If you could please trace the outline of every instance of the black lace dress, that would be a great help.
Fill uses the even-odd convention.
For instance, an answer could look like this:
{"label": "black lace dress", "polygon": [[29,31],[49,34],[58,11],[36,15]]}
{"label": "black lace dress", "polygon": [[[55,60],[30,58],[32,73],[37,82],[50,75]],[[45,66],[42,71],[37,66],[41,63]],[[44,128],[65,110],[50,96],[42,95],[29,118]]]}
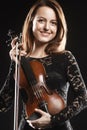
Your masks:
{"label": "black lace dress", "polygon": [[[43,58],[33,58],[28,57],[27,60],[30,61],[35,60],[39,61],[43,64],[47,75],[46,79],[46,83],[48,87],[52,90],[54,90],[55,89],[61,96],[63,98],[66,105],[66,106],[62,111],[57,114],[53,116],[52,120],[53,128],[46,128],[49,129],[68,130],[72,130],[73,129],[70,123],[70,119],[74,116],[75,116],[86,107],[87,102],[87,98],[86,87],[81,74],[79,67],[75,58],[71,52],[69,51],[64,51],[63,53],[57,54],[53,54]],[[13,75],[15,67],[14,68],[14,63],[12,60],[10,67],[8,75],[6,80],[0,92],[0,111],[6,112],[9,108],[10,110],[14,97],[14,80]],[[24,129],[27,130],[31,129],[26,122],[26,116],[23,111],[22,121],[21,119],[19,127],[20,130]],[[72,102],[69,97],[68,99],[69,90],[71,90],[73,93],[73,97]],[[23,102],[25,105],[24,100],[24,94],[23,97]]]}

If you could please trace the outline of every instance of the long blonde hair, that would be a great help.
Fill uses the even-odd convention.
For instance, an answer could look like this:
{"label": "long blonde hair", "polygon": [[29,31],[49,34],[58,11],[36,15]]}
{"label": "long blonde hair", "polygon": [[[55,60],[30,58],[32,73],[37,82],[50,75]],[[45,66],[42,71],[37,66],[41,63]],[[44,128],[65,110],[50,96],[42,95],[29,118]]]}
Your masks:
{"label": "long blonde hair", "polygon": [[24,43],[23,46],[25,50],[28,54],[32,52],[34,40],[34,37],[32,31],[32,23],[35,16],[37,12],[38,8],[40,8],[42,6],[47,6],[53,9],[56,15],[58,23],[57,27],[58,27],[56,36],[55,37],[52,41],[51,40],[45,50],[47,54],[58,52],[60,52],[64,50],[65,50],[65,48],[67,37],[67,26],[65,16],[63,11],[60,5],[57,1],[53,0],[37,0],[37,1],[32,7],[29,11],[24,22],[22,33],[22,42]]}

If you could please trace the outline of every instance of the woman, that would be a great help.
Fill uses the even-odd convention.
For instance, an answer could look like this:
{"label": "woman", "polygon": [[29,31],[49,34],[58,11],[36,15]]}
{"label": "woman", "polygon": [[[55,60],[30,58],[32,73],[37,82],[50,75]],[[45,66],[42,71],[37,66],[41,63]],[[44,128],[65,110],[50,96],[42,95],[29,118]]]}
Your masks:
{"label": "woman", "polygon": [[[11,64],[7,78],[0,93],[0,109],[1,111],[5,111],[10,107],[13,100],[14,94],[14,87],[12,86],[14,82],[14,77],[13,77],[15,69],[14,64],[16,63],[14,62],[21,63],[22,68],[21,66],[20,70],[24,67],[23,69],[26,76],[28,70],[26,70],[26,67],[31,70],[32,69],[27,67],[30,65],[25,64],[26,60],[31,66],[33,63],[33,69],[37,68],[35,69],[38,73],[41,66],[45,70],[44,74],[39,77],[40,83],[39,81],[34,83],[34,79],[32,81],[30,75],[28,76],[27,77],[31,86],[32,86],[32,84],[35,86],[34,94],[36,101],[34,102],[39,102],[37,99],[38,95],[40,96],[40,104],[34,108],[34,112],[30,115],[27,109],[28,107],[28,103],[30,99],[28,92],[30,95],[32,91],[30,91],[31,87],[29,87],[29,91],[22,89],[21,88],[25,86],[20,85],[20,91],[23,99],[24,107],[23,119],[21,121],[19,128],[20,130],[25,129],[27,130],[32,129],[52,129],[67,130],[71,130],[73,129],[70,123],[71,118],[79,113],[85,108],[87,101],[86,87],[82,77],[80,71],[79,67],[75,58],[71,52],[65,49],[67,37],[67,26],[65,18],[64,13],[59,3],[54,0],[38,0],[29,11],[29,12],[25,20],[22,33],[22,43],[20,43],[18,48],[17,49],[17,55],[16,52],[16,44],[18,40],[18,37],[14,38],[11,43],[12,48],[9,53],[11,58]],[[73,100],[68,103],[68,93],[70,89],[71,89],[74,94]],[[19,55],[19,53],[21,57],[20,61],[16,61],[16,56]],[[46,97],[49,97],[49,99],[45,101],[45,97],[44,94],[46,94]],[[20,75],[20,80],[23,81],[25,80],[21,79],[21,73]],[[35,119],[30,119],[35,116]],[[34,103],[33,97],[30,98],[32,99]],[[37,93],[35,90],[38,89]],[[33,106],[32,103],[31,101],[31,106]],[[56,100],[57,96],[58,94],[58,100],[57,98]],[[52,101],[51,105],[49,105],[50,103]],[[50,102],[46,102],[49,100]],[[52,110],[50,108],[51,106]]]}

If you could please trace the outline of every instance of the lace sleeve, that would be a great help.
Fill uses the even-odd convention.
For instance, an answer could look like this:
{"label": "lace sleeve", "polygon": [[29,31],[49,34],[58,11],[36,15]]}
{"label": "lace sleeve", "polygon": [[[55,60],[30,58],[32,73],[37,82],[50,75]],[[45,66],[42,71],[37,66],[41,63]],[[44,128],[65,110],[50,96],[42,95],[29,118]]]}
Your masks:
{"label": "lace sleeve", "polygon": [[14,80],[13,75],[15,67],[14,66],[14,61],[11,61],[10,67],[9,68],[9,72],[5,81],[3,85],[1,90],[0,91],[0,112],[4,112],[8,110],[11,106],[13,100],[14,94],[14,86],[13,88],[14,84]]}
{"label": "lace sleeve", "polygon": [[87,102],[87,98],[86,87],[81,74],[80,70],[75,58],[71,52],[69,51],[67,51],[65,55],[66,55],[67,67],[66,65],[67,70],[67,74],[68,80],[70,84],[70,85],[72,88],[75,95],[76,95],[73,101],[68,105],[67,106],[67,107],[58,114],[57,114],[52,117],[52,119],[54,123],[58,123],[59,121],[59,124],[62,123],[67,120],[70,119],[74,116],[78,114],[81,110],[83,110],[84,107],[85,109]]}

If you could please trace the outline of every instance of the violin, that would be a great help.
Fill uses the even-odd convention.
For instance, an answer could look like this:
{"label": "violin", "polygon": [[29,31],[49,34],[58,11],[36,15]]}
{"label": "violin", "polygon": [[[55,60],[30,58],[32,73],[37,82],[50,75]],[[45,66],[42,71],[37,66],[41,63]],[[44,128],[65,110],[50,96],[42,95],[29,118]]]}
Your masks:
{"label": "violin", "polygon": [[39,108],[45,111],[46,112],[50,113],[52,115],[56,114],[57,113],[58,113],[65,108],[65,104],[63,99],[62,98],[58,93],[58,92],[54,90],[54,91],[49,89],[47,85],[45,80],[46,76],[46,72],[44,67],[42,63],[36,60],[29,61],[25,58],[23,57],[22,59],[21,57],[20,73],[19,71],[20,75],[19,83],[20,85],[20,90],[24,98],[25,106],[25,110],[27,119],[32,119],[30,120],[36,119],[40,117],[40,115],[35,112],[34,113],[35,108]]}

